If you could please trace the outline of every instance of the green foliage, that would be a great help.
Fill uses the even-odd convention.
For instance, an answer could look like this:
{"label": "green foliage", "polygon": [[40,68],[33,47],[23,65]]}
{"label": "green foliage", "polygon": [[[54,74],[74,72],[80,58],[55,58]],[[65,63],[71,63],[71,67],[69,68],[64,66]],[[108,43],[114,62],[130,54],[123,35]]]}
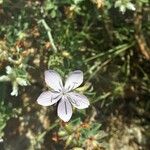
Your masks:
{"label": "green foliage", "polygon": [[99,123],[89,122],[82,122],[80,118],[78,118],[72,121],[68,124],[59,129],[58,135],[60,136],[63,141],[65,141],[65,147],[68,148],[72,148],[91,149],[106,147],[106,143],[103,142],[104,138],[106,137],[106,133],[100,129],[101,125]]}
{"label": "green foliage", "polygon": [[5,105],[3,100],[0,100],[0,137],[1,139],[4,135],[4,131],[3,130],[5,127],[7,123],[7,121],[12,115],[11,107],[6,105],[6,103]]}
{"label": "green foliage", "polygon": [[[88,149],[91,145],[92,149],[101,148],[107,149],[106,144],[111,136],[105,138],[106,134],[103,130],[115,129],[110,122],[113,121],[115,113],[119,112],[118,119],[123,114],[124,121],[131,119],[127,122],[133,123],[136,117],[139,119],[137,122],[145,125],[142,130],[143,133],[147,125],[148,111],[150,106],[148,101],[150,94],[150,81],[149,60],[146,54],[149,53],[149,41],[150,37],[149,18],[149,0],[93,0],[89,1],[85,0],[64,0],[24,1],[0,0],[0,16],[1,20],[0,25],[0,87],[4,86],[0,93],[0,124],[0,137],[5,136],[4,129],[8,120],[12,117],[9,105],[16,109],[19,105],[21,112],[18,118],[23,120],[20,128],[23,130],[20,134],[27,135],[30,140],[32,149],[43,149],[52,143],[52,147],[64,148]],[[51,112],[53,109],[38,107],[35,101],[41,91],[46,88],[43,78],[44,70],[53,69],[58,71],[63,76],[73,70],[79,69],[84,72],[85,81],[85,85],[80,87],[78,91],[87,95],[90,100],[92,106],[86,111],[79,111],[78,119],[73,119],[68,124],[62,125],[54,116],[55,112]],[[93,107],[95,116],[91,122],[90,118],[90,113]],[[45,117],[48,121],[48,127],[44,127]],[[125,112],[129,110],[133,113],[122,114],[125,107]],[[30,121],[35,123],[33,126],[26,126]],[[54,131],[58,137],[53,138]],[[3,101],[9,99],[9,103]],[[44,114],[43,120],[40,118]],[[112,117],[109,122],[110,115]]]}

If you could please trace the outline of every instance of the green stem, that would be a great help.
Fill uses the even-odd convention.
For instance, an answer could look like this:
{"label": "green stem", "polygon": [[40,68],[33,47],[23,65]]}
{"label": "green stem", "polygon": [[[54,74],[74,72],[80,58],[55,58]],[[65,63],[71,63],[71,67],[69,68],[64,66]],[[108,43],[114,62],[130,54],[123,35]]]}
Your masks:
{"label": "green stem", "polygon": [[48,25],[44,19],[43,19],[39,22],[41,22],[47,32],[48,37],[53,49],[56,54],[57,50],[57,49],[54,43],[54,41],[51,33],[51,29]]}
{"label": "green stem", "polygon": [[133,46],[135,43],[135,42],[130,43],[132,44],[126,44],[120,45],[116,47],[111,49],[106,52],[101,53],[97,55],[91,57],[85,60],[85,62],[88,62],[94,59],[108,55],[112,55],[114,53],[117,55],[126,50]]}

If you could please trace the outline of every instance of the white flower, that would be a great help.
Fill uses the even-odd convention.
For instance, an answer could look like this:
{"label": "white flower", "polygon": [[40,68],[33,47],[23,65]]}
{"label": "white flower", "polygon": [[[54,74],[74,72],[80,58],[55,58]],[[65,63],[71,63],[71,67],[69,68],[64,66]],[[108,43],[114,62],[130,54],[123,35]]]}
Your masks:
{"label": "white flower", "polygon": [[6,69],[6,73],[8,74],[12,74],[13,73],[13,69],[9,66],[7,66]]}
{"label": "white flower", "polygon": [[56,71],[52,70],[49,70],[45,71],[45,81],[47,85],[51,88],[52,88],[52,91],[48,91],[44,92],[39,96],[37,100],[38,104],[42,105],[43,106],[49,106],[54,104],[55,103],[59,102],[58,104],[57,113],[60,118],[65,122],[68,122],[70,119],[72,115],[72,105],[77,108],[79,109],[83,109],[88,107],[90,104],[86,96],[80,94],[72,91],[73,90],[82,84],[83,80],[83,72],[79,70],[77,70],[73,72],[70,73],[63,87],[63,83],[61,77]]}
{"label": "white flower", "polygon": [[134,4],[130,2],[128,3],[127,4],[127,8],[133,11],[137,10],[136,9]]}
{"label": "white flower", "polygon": [[[27,79],[26,74],[20,69],[13,68],[9,66],[8,67],[7,65],[6,70],[7,75],[0,76],[0,82],[10,81],[12,85],[12,90],[11,95],[14,96],[18,96],[19,85],[21,86],[25,86],[29,85],[29,83]],[[18,72],[20,72],[23,74],[18,74]]]}
{"label": "white flower", "polygon": [[27,80],[26,80],[22,78],[18,77],[19,78],[16,78],[17,83],[22,86],[27,86],[28,84]]}
{"label": "white flower", "polygon": [[12,89],[13,89],[11,93],[12,96],[18,96],[18,89],[19,91],[17,82],[13,81],[15,82],[12,82]]}
{"label": "white flower", "polygon": [[4,142],[4,141],[1,137],[0,139],[0,143]]}

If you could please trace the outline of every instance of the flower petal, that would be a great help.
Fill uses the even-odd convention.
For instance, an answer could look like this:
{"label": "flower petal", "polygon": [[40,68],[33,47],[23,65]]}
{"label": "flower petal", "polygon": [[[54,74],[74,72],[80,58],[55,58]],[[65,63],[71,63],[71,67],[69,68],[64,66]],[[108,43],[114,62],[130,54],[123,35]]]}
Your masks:
{"label": "flower petal", "polygon": [[68,122],[70,119],[72,115],[72,108],[71,104],[67,99],[63,97],[59,103],[58,106],[57,111],[58,115],[64,122]]}
{"label": "flower petal", "polygon": [[75,92],[70,92],[66,95],[69,95],[67,97],[74,107],[79,108],[77,109],[82,109],[86,108],[90,105],[89,101],[86,96],[80,94]]}
{"label": "flower petal", "polygon": [[83,80],[83,72],[79,70],[77,70],[75,71],[70,73],[66,81],[65,85],[65,89],[68,91],[72,90],[76,88],[82,84]]}
{"label": "flower petal", "polygon": [[61,77],[56,71],[52,70],[48,70],[46,71],[45,72],[45,80],[46,84],[52,88],[52,89],[56,91],[60,91],[63,87],[63,85]]}
{"label": "flower petal", "polygon": [[39,97],[38,96],[37,103],[43,106],[48,106],[52,105],[58,101],[58,99],[59,101],[61,97],[59,93],[55,93],[50,91],[45,91],[47,92],[43,92]]}

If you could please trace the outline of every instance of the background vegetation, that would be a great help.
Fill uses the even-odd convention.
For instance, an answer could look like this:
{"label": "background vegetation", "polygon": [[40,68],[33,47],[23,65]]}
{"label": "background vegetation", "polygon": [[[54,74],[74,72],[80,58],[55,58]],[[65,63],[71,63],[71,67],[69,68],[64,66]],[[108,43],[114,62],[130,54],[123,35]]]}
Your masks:
{"label": "background vegetation", "polygon": [[[149,124],[150,110],[150,43],[150,4],[148,0],[49,0],[0,0],[0,139],[1,149],[8,150],[60,150],[64,149],[83,150],[103,150],[107,149],[114,150],[148,150],[150,146],[149,140],[150,136],[150,128]],[[78,91],[85,94],[89,99],[91,104],[88,109],[81,111],[75,110],[72,119],[68,124],[63,122],[56,116],[56,106],[46,107],[42,107],[37,104],[36,100],[40,93],[47,89],[44,79],[44,71],[49,68],[56,70],[65,77],[72,70],[81,69],[84,73],[85,81],[84,86],[80,87]]]}

